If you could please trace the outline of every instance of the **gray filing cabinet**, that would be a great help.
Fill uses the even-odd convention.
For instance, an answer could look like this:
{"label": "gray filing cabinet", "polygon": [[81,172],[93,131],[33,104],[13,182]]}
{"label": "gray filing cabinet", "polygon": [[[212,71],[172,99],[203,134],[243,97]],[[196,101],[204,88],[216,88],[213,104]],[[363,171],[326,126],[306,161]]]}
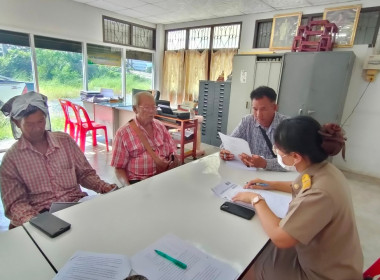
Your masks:
{"label": "gray filing cabinet", "polygon": [[227,81],[223,82],[205,81],[200,81],[199,88],[198,114],[204,117],[201,128],[201,142],[215,146],[220,146],[221,142],[218,131],[226,135],[228,114],[229,109],[231,86],[231,82]]}
{"label": "gray filing cabinet", "polygon": [[309,115],[318,120],[321,124],[329,122],[340,123],[355,58],[355,54],[351,51],[332,51],[330,52],[298,52],[286,53],[283,67],[279,98],[278,100],[279,112],[288,116],[305,115]]}

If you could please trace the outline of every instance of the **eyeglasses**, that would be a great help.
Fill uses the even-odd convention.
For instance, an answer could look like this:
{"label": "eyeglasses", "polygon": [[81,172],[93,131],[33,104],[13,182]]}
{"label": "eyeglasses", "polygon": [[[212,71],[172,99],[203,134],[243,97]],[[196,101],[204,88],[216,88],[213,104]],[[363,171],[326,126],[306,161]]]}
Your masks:
{"label": "eyeglasses", "polygon": [[148,106],[150,107],[146,106],[137,106],[140,108],[144,111],[149,112],[153,112],[157,111],[157,106]]}

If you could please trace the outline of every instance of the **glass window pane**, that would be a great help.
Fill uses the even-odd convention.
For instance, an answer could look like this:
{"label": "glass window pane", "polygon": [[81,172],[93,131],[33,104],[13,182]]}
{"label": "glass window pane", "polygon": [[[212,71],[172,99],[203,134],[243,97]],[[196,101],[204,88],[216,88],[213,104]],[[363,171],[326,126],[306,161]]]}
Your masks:
{"label": "glass window pane", "polygon": [[257,37],[256,48],[268,48],[270,44],[270,40],[272,25],[272,21],[267,21],[269,22],[262,22],[258,23],[258,34],[255,35],[259,37]]}
{"label": "glass window pane", "polygon": [[182,30],[180,30],[168,31],[166,37],[167,35],[166,40],[167,50],[176,50],[185,49],[186,43],[186,30],[184,29]]}
{"label": "glass window pane", "polygon": [[73,52],[81,53],[82,51],[82,46],[81,42],[72,41],[53,38],[41,36],[36,36],[34,37],[35,43],[35,47],[38,48],[57,50]]}
{"label": "glass window pane", "polygon": [[190,29],[189,34],[189,49],[209,49],[210,47],[210,41],[211,27],[207,27],[205,28],[196,28]]}
{"label": "glass window pane", "polygon": [[127,91],[126,101],[127,105],[132,105],[132,95],[133,89],[144,90],[152,90],[152,72],[153,74],[152,54],[148,53],[141,52],[135,51],[126,51],[126,93]]}
{"label": "glass window pane", "polygon": [[130,24],[126,22],[120,21],[110,18],[103,16],[103,23],[104,41],[107,42],[119,44],[124,45],[130,45]]}
{"label": "glass window pane", "polygon": [[[78,50],[78,46],[76,44],[70,45],[70,42],[65,44],[61,44],[63,40],[57,39],[56,43],[53,38],[44,39],[44,44],[39,44],[39,46],[44,46],[47,48],[36,47],[36,55],[38,75],[40,93],[47,95],[48,99],[50,118],[53,132],[59,130],[63,131],[64,127],[64,116],[60,105],[58,99],[61,98],[79,99],[80,90],[83,88],[82,83],[83,78],[82,71],[82,52],[66,51],[61,49],[67,49]],[[53,48],[57,46],[57,50]],[[74,48],[71,46],[77,46]]]}
{"label": "glass window pane", "polygon": [[213,44],[212,48],[214,49],[223,48],[237,48],[239,47],[240,37],[240,31],[241,25],[239,24],[231,24],[233,25],[216,26],[214,27],[213,40]]}
{"label": "glass window pane", "polygon": [[356,31],[355,39],[354,44],[373,44],[375,41],[375,32],[377,23],[379,19],[379,11],[374,11],[370,12],[361,12],[360,15]]}
{"label": "glass window pane", "polygon": [[28,47],[29,45],[29,35],[25,33],[14,32],[12,31],[0,30],[0,43],[5,44],[9,44],[13,45],[24,46]]}
{"label": "glass window pane", "polygon": [[132,41],[132,45],[136,47],[139,47],[149,49],[154,49],[154,30],[137,26],[133,26]]}
{"label": "glass window pane", "polygon": [[[0,106],[14,96],[20,95],[29,91],[34,90],[34,86],[31,61],[31,53],[29,47],[24,47],[19,45],[5,44],[0,43]],[[7,139],[13,139],[10,125],[9,118],[0,113],[0,140]],[[9,142],[9,147],[10,145],[14,142]]]}
{"label": "glass window pane", "polygon": [[99,91],[103,88],[112,89],[115,96],[122,95],[121,82],[121,49],[117,48],[89,44],[87,45],[88,63],[88,89],[94,91]]}

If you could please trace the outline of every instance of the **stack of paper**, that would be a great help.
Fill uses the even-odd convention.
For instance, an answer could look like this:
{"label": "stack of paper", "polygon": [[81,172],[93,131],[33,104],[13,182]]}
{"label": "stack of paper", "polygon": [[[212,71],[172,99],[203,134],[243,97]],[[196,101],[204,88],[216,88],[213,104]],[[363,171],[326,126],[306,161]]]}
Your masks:
{"label": "stack of paper", "polygon": [[[232,280],[237,278],[238,273],[229,265],[213,258],[186,242],[171,234],[168,234],[132,257],[132,264],[133,270],[151,280],[226,280]],[[171,261],[157,254],[154,250],[158,250],[183,263],[187,266],[185,269],[176,265]]]}

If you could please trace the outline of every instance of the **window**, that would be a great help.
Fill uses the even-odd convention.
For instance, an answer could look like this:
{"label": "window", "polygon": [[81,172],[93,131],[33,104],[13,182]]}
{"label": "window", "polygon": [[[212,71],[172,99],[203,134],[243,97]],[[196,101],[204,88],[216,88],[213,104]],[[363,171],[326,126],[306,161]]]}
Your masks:
{"label": "window", "polygon": [[269,48],[270,42],[271,33],[272,25],[272,19],[268,20],[258,21],[256,23],[256,33],[255,37],[254,48]]}
{"label": "window", "polygon": [[127,96],[128,104],[132,104],[131,95],[133,89],[148,90],[152,89],[152,78],[153,66],[152,62],[153,60],[153,56],[151,53],[147,53],[138,51],[134,51],[126,50],[126,92],[130,95]]}
{"label": "window", "polygon": [[178,50],[185,49],[186,45],[186,37],[187,31],[184,29],[180,30],[176,30],[168,31],[166,33],[166,49],[169,50]]}
{"label": "window", "polygon": [[[0,106],[14,96],[22,94],[34,89],[34,85],[32,72],[31,55],[31,51],[29,45],[29,34],[0,30]],[[13,139],[9,118],[7,118],[0,112],[0,140],[5,139]]]}
{"label": "window", "polygon": [[380,21],[380,8],[377,8],[377,10],[369,9],[362,9],[360,15],[356,31],[354,44],[366,44],[374,46],[376,42],[376,37],[379,29]]}
{"label": "window", "polygon": [[241,25],[242,24],[232,24],[228,25],[216,26],[214,27],[213,38],[213,43],[212,48],[215,49],[235,48],[239,48],[240,31]]}
{"label": "window", "polygon": [[141,48],[150,49],[155,49],[155,29],[149,28],[150,27],[139,26],[132,23],[109,17],[103,15],[103,41],[106,42],[122,45],[132,46]]}
{"label": "window", "polygon": [[232,49],[239,48],[240,40],[241,23],[231,23],[229,24],[195,27],[185,29],[173,30],[166,30],[166,50],[195,49],[201,50],[208,49]]}
{"label": "window", "polygon": [[41,36],[35,36],[35,47],[38,75],[39,87],[39,91],[48,97],[49,108],[51,124],[54,131],[63,130],[64,123],[63,118],[64,118],[62,110],[57,98],[78,98],[83,85],[82,62],[82,46],[80,42],[52,38]]}
{"label": "window", "polygon": [[211,27],[208,27],[204,28],[194,28],[189,30],[189,49],[209,49],[210,47],[210,41]]}
{"label": "window", "polygon": [[115,95],[122,95],[121,82],[121,48],[116,48],[91,44],[87,44],[88,74],[88,89],[90,90],[99,91],[103,88],[112,89]]}

